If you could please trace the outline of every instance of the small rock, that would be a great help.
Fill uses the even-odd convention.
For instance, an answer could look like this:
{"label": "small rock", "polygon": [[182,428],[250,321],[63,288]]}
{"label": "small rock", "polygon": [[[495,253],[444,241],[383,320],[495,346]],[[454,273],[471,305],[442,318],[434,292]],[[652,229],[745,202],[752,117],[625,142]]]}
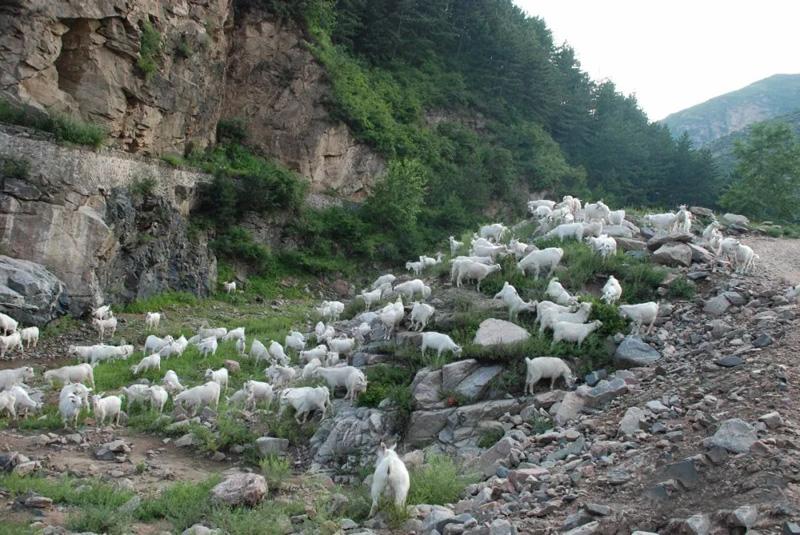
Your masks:
{"label": "small rock", "polygon": [[761,333],[756,339],[752,341],[752,345],[757,348],[762,348],[771,345],[774,341],[772,337],[765,333]]}
{"label": "small rock", "polygon": [[595,516],[606,516],[610,515],[612,511],[611,507],[605,505],[594,503],[586,503],[584,507],[585,507],[586,511]]}
{"label": "small rock", "polygon": [[31,494],[25,498],[23,504],[25,507],[41,509],[47,509],[51,507],[54,501],[50,498],[36,494]]}
{"label": "small rock", "polygon": [[743,453],[748,452],[753,443],[757,440],[756,432],[750,424],[737,418],[724,421],[716,432],[711,438],[710,443],[713,446],[718,446],[735,453]]}
{"label": "small rock", "polygon": [[136,495],[129,500],[124,504],[120,506],[117,510],[120,514],[129,514],[134,512],[141,504],[141,498]]}
{"label": "small rock", "polygon": [[228,359],[224,361],[223,366],[227,369],[229,373],[234,374],[239,374],[241,367],[238,361]]}
{"label": "small rock", "polygon": [[720,316],[727,311],[731,304],[723,295],[719,295],[708,300],[704,304],[704,312],[712,316]]}
{"label": "small rock", "polygon": [[755,525],[758,519],[758,511],[756,507],[751,505],[745,505],[734,510],[728,517],[728,522],[731,527],[740,527],[749,528]]}
{"label": "small rock", "polygon": [[631,335],[626,337],[618,347],[613,357],[614,364],[620,368],[625,368],[646,367],[658,361],[662,356],[659,352],[636,336]]}
{"label": "small rock", "polygon": [[800,535],[800,525],[796,522],[786,521],[783,525],[783,535]]}
{"label": "small rock", "polygon": [[715,364],[721,367],[730,368],[740,366],[744,364],[744,360],[737,355],[728,355],[730,356],[723,357],[715,361]]}
{"label": "small rock", "polygon": [[256,441],[256,445],[261,455],[266,456],[272,454],[283,454],[288,450],[289,442],[287,439],[264,436],[257,439]]}
{"label": "small rock", "polygon": [[778,411],[774,411],[759,417],[759,421],[763,422],[769,428],[775,428],[783,426],[783,421],[781,416]]}
{"label": "small rock", "polygon": [[473,343],[480,346],[508,345],[515,344],[526,341],[530,338],[530,333],[526,330],[508,321],[491,318],[485,320],[480,324]]}
{"label": "small rock", "polygon": [[608,373],[605,369],[601,369],[593,371],[588,374],[586,374],[584,380],[587,385],[591,387],[595,386],[599,381],[608,377]]}
{"label": "small rock", "polygon": [[506,519],[494,519],[489,526],[489,535],[516,535],[517,532],[513,525]]}
{"label": "small rock", "polygon": [[182,532],[182,535],[222,535],[222,531],[219,529],[212,529],[205,526],[201,524],[195,524]]}
{"label": "small rock", "polygon": [[629,407],[619,424],[619,433],[626,436],[632,436],[640,431],[645,421],[645,414],[643,410],[637,407]]}
{"label": "small rock", "polygon": [[191,433],[187,433],[182,436],[174,441],[174,445],[177,447],[191,447],[197,443],[195,436]]}
{"label": "small rock", "polygon": [[238,506],[242,505],[255,506],[263,500],[267,493],[267,483],[263,476],[257,474],[241,472],[230,475],[223,481],[211,489],[211,498],[213,502],[230,506]]}

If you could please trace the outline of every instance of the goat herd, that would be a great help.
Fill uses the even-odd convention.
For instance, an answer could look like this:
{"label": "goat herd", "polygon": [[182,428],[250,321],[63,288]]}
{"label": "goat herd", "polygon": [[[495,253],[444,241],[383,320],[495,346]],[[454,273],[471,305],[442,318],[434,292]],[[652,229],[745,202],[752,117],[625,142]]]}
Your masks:
{"label": "goat herd", "polygon": [[[266,364],[264,381],[249,379],[227,401],[253,409],[260,403],[270,405],[277,392],[281,412],[292,405],[297,423],[304,423],[315,410],[324,417],[333,391],[344,388],[346,400],[354,401],[367,387],[366,375],[348,362],[356,347],[377,335],[389,340],[406,316],[406,303],[410,303],[409,328],[421,332],[421,351],[449,352],[458,357],[463,349],[447,334],[425,330],[436,309],[425,301],[431,297],[431,288],[419,278],[399,282],[393,274],[384,274],[360,294],[366,309],[354,326],[338,333],[334,325],[344,310],[344,303],[326,300],[316,309],[323,321],[317,322],[313,334],[291,330],[283,342],[251,340],[248,357]],[[83,362],[43,372],[49,385],[62,384],[57,407],[65,426],[75,425],[82,408],[93,410],[97,423],[119,422],[124,398],[129,408],[137,403],[148,404],[161,414],[168,399],[194,416],[205,407],[218,408],[221,393],[228,391],[229,368],[206,369],[204,383],[186,389],[173,369],[166,372],[160,384],[131,384],[114,395],[89,395],[95,386],[93,370],[107,361],[130,358],[135,352],[134,345],[105,345],[102,341],[117,330],[117,320],[108,304],[92,310],[92,321],[100,338],[101,344],[68,347],[68,353]],[[450,236],[450,280],[460,288],[465,281],[475,281],[478,291],[484,278],[503,269],[497,259],[514,254],[519,273],[550,277],[565,255],[561,247],[538,248],[513,237],[505,243],[503,239],[513,233],[506,226],[498,223],[482,226],[473,236],[466,255],[458,255],[466,246]],[[607,257],[617,253],[616,237],[630,235],[635,226],[625,219],[625,210],[611,211],[602,201],[581,206],[581,200],[566,195],[560,203],[548,200],[529,201],[529,210],[539,224],[537,234],[549,238],[585,240],[597,254]],[[552,331],[553,344],[563,341],[580,345],[603,323],[589,320],[592,303],[580,302],[563,287],[557,278],[551,278],[545,290],[547,300],[526,302],[508,281],[494,297],[505,304],[512,322],[522,311],[535,312],[540,332]],[[244,327],[232,329],[202,327],[192,338],[147,336],[142,359],[130,369],[135,377],[148,370],[161,370],[162,359],[179,358],[191,344],[204,356],[214,355],[221,343],[233,343],[237,354],[244,358],[248,344]],[[13,418],[40,408],[25,384],[35,376],[31,366],[0,371],[0,413],[6,412]],[[397,454],[381,445],[373,490],[374,503],[386,487],[392,488],[396,503],[403,504],[408,490],[408,474]],[[734,238],[723,238],[715,221],[702,234],[710,250],[743,273],[752,270],[756,257],[751,249]],[[541,379],[573,381],[570,369],[561,359],[550,357],[527,358],[526,392],[533,392],[533,386]],[[17,321],[0,313],[0,358],[8,351],[36,345],[40,332],[35,326],[19,330]],[[658,233],[691,232],[692,214],[683,205],[677,213],[654,214],[643,217]],[[619,305],[620,316],[631,320],[636,334],[645,325],[649,334],[659,313],[657,302]],[[418,277],[430,267],[444,262],[442,253],[406,263],[406,268]],[[611,275],[602,290],[602,301],[611,304],[619,301],[624,291],[618,280]],[[151,311],[144,316],[147,329],[157,329],[164,314]],[[328,386],[293,386],[300,380],[322,378]],[[396,299],[373,313],[370,308],[395,295]],[[236,282],[224,283],[227,293],[236,292]],[[316,346],[305,349],[312,335]],[[296,354],[295,367],[286,351]]]}

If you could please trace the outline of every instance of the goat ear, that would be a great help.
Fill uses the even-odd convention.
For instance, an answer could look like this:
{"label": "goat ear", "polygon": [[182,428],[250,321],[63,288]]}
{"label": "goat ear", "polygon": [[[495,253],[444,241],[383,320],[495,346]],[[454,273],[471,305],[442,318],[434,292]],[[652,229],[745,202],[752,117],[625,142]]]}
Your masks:
{"label": "goat ear", "polygon": [[395,451],[397,446],[397,443],[396,443],[392,446],[393,447],[387,448],[391,451]]}

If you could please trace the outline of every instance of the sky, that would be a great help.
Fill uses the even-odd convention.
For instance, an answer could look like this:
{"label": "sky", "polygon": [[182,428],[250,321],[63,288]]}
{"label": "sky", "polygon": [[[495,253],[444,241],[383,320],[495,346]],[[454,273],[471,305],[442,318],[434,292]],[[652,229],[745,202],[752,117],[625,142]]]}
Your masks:
{"label": "sky", "polygon": [[545,0],[514,0],[516,4],[530,15],[542,17],[553,33],[555,44],[567,43],[575,49],[583,69],[595,80],[611,79],[622,93],[634,95],[651,120],[659,120],[672,113],[778,73],[800,73],[800,1],[794,0]]}

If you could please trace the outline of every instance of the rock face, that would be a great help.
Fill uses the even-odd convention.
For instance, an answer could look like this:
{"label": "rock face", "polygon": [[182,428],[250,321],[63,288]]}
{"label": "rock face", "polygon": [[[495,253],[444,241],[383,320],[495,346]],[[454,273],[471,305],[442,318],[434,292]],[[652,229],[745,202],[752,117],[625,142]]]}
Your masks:
{"label": "rock face", "polygon": [[[30,162],[30,171],[26,180],[5,178],[0,199],[0,244],[10,256],[42,264],[64,283],[71,299],[70,310],[78,314],[97,302],[112,300],[123,302],[169,289],[188,291],[205,296],[216,282],[216,260],[209,254],[204,233],[198,233],[196,238],[189,239],[187,218],[198,184],[211,179],[208,175],[173,169],[112,151],[96,152],[59,146],[43,138],[12,129],[0,129],[0,153],[13,154]],[[129,192],[146,177],[154,180],[152,194],[133,195]]]}
{"label": "rock face", "polygon": [[526,330],[508,321],[492,318],[482,321],[475,336],[474,343],[482,346],[505,345],[513,344],[526,341],[531,336]]}
{"label": "rock face", "polygon": [[692,262],[692,250],[686,243],[670,243],[660,246],[653,254],[653,259],[656,263],[669,266],[682,266],[689,267]]}
{"label": "rock face", "polygon": [[410,421],[406,431],[406,443],[411,446],[426,446],[437,439],[441,447],[453,453],[459,452],[463,448],[475,445],[481,434],[479,423],[483,421],[495,420],[506,413],[517,414],[522,409],[522,405],[515,399],[504,399],[477,403],[454,408],[447,408],[435,410],[422,410],[412,412]]}
{"label": "rock face", "polygon": [[232,506],[254,506],[258,504],[263,500],[267,493],[267,485],[264,477],[260,475],[251,473],[235,473],[226,477],[223,481],[212,488],[210,493],[212,502],[223,505]]}
{"label": "rock face", "polygon": [[264,19],[256,14],[247,14],[235,23],[231,39],[231,48],[225,88],[225,103],[222,115],[229,118],[245,118],[249,141],[290,168],[309,178],[312,192],[318,193],[333,190],[340,196],[356,199],[364,198],[376,178],[383,174],[385,167],[384,159],[356,141],[344,123],[332,121],[324,103],[332,99],[324,68],[318,64],[302,39],[302,32],[293,26]]}
{"label": "rock face", "polygon": [[64,285],[60,280],[42,266],[33,262],[8,257],[0,255],[0,311],[10,315],[25,325],[33,325],[42,326],[58,316],[66,313],[69,305],[69,298]]}
{"label": "rock face", "polygon": [[[202,148],[213,140],[222,100],[228,42],[223,28],[231,16],[231,4],[226,0],[161,2],[97,0],[58,2],[35,0],[30,2],[15,2],[5,8],[0,23],[0,89],[23,102],[41,109],[74,114],[104,126],[109,132],[114,144],[131,152],[154,154],[169,152],[183,153],[189,143]],[[149,76],[137,66],[145,21],[150,21],[161,41],[161,51],[153,55],[156,68]]]}
{"label": "rock face", "polygon": [[473,402],[481,400],[489,389],[491,381],[503,371],[503,365],[481,366],[475,359],[467,359],[447,364],[440,370],[432,370],[424,368],[418,372],[410,387],[415,409],[445,408],[446,404],[445,395],[453,395],[467,401]]}

